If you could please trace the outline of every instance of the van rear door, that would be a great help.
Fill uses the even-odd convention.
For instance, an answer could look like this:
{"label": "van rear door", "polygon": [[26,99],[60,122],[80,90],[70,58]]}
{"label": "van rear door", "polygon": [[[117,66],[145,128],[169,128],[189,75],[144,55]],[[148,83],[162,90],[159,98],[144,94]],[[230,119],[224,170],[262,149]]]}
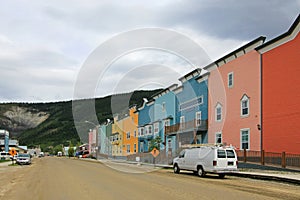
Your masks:
{"label": "van rear door", "polygon": [[237,166],[237,158],[234,150],[230,149],[226,149],[227,162],[227,166],[229,169],[232,168],[236,168]]}
{"label": "van rear door", "polygon": [[216,167],[222,169],[226,168],[227,167],[227,163],[226,152],[224,149],[218,149],[217,152],[217,160]]}

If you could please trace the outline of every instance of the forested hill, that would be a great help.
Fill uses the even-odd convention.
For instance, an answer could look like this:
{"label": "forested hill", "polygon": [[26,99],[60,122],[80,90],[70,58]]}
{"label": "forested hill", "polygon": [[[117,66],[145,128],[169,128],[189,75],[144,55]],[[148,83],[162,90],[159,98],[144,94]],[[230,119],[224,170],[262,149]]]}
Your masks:
{"label": "forested hill", "polygon": [[[0,104],[0,129],[5,129],[9,131],[11,135],[11,137],[19,140],[20,145],[26,145],[30,147],[40,145],[44,149],[52,146],[52,147],[63,144],[64,145],[68,145],[70,141],[73,144],[77,144],[80,140],[79,136],[74,124],[72,109],[72,101],[64,101],[66,102],[43,103],[4,103]],[[146,91],[136,91],[132,93],[114,95],[95,99],[95,110],[98,120],[100,124],[108,119],[112,119],[113,118],[112,114],[128,108],[129,106],[136,105],[140,106],[143,102],[143,98],[149,98],[154,94],[160,91],[159,88],[158,90]],[[81,135],[87,135],[89,129],[93,128],[93,124],[83,123],[79,131]],[[94,99],[88,99],[86,100],[77,100],[77,109],[81,109],[79,105],[94,101]],[[93,118],[94,113],[85,112],[84,119],[89,120]],[[123,103],[115,102],[117,101],[122,101]]]}

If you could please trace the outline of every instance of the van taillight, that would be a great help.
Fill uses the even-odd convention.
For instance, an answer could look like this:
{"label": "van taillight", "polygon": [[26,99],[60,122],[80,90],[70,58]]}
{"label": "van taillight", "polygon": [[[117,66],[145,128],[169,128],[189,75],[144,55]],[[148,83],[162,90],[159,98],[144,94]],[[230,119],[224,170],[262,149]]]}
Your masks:
{"label": "van taillight", "polygon": [[236,166],[238,166],[238,161],[236,161]]}
{"label": "van taillight", "polygon": [[213,166],[217,166],[217,161],[214,160],[213,162]]}

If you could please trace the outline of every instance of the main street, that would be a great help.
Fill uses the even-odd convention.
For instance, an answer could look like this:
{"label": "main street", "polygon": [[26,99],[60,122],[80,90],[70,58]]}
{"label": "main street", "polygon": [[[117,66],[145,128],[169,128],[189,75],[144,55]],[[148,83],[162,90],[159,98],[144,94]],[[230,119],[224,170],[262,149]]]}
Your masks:
{"label": "main street", "polygon": [[133,165],[92,162],[74,159],[51,157],[46,157],[39,159],[34,159],[33,164],[29,166],[5,167],[0,168],[1,185],[0,190],[0,199],[88,199],[131,199],[162,199],[166,200],[170,199],[174,200],[179,199],[245,199],[260,199],[264,200],[269,199],[300,199],[300,193],[299,186],[227,176],[225,179],[220,179],[216,176],[209,176],[205,178],[200,178],[188,172],[180,174],[175,174],[170,170],[154,170],[150,167]]}

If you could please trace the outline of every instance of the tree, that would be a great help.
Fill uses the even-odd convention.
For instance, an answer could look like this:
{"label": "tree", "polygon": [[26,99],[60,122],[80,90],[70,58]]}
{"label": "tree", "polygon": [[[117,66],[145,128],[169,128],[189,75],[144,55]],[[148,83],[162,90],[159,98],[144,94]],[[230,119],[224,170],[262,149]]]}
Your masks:
{"label": "tree", "polygon": [[70,157],[74,157],[74,148],[72,142],[70,142],[68,152],[68,156]]}
{"label": "tree", "polygon": [[62,145],[60,144],[54,147],[54,152],[56,156],[59,151],[63,152],[62,151]]}
{"label": "tree", "polygon": [[151,140],[150,143],[149,148],[149,152],[153,150],[155,148],[158,150],[160,150],[160,145],[162,141],[160,136],[157,136],[157,137]]}

